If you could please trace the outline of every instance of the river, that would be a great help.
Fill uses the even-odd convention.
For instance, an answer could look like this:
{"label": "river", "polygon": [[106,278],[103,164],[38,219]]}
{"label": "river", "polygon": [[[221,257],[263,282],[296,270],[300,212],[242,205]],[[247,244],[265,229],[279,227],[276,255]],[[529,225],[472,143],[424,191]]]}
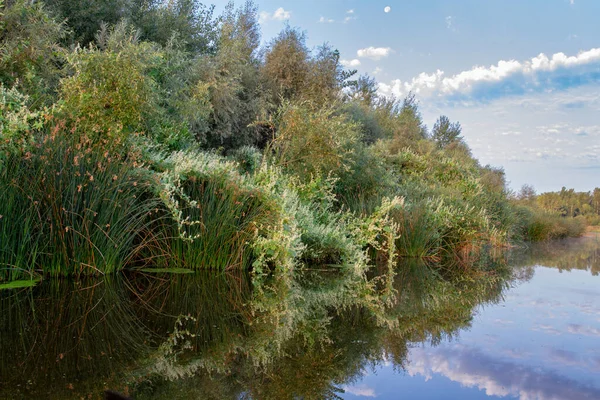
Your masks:
{"label": "river", "polygon": [[443,268],[403,261],[394,271],[383,270],[369,276],[369,283],[338,271],[301,271],[276,277],[256,279],[242,273],[177,275],[140,274],[85,281],[49,280],[33,288],[0,291],[0,398],[69,399],[100,398],[104,389],[116,390],[138,399],[277,399],[293,398],[394,399],[490,399],[600,399],[600,240],[595,237],[541,244],[510,252],[505,258],[505,276],[482,280],[445,276]]}

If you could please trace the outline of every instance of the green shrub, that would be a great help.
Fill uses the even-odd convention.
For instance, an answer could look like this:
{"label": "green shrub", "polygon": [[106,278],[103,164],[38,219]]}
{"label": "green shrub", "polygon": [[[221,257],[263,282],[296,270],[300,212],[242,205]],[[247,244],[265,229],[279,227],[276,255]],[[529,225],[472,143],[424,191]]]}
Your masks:
{"label": "green shrub", "polygon": [[343,116],[336,116],[333,109],[313,110],[306,103],[294,104],[286,103],[279,112],[277,136],[272,144],[275,162],[289,172],[299,177],[304,181],[309,181],[312,177],[332,175],[337,176],[342,172],[351,168],[351,157],[359,137],[357,125],[351,123]]}
{"label": "green shrub", "polygon": [[522,223],[523,239],[533,241],[543,241],[553,239],[559,239],[569,237],[576,237],[580,236],[585,232],[586,226],[585,218],[581,217],[574,218],[570,217],[564,217],[556,213],[552,213],[547,211],[520,206],[517,213],[522,217]]}
{"label": "green shrub", "polygon": [[10,1],[10,6],[3,7],[0,1],[0,78],[0,83],[7,87],[15,87],[22,93],[30,97],[30,105],[35,109],[48,105],[55,99],[56,92],[61,74],[61,65],[64,61],[66,51],[58,44],[65,35],[65,27],[51,18],[46,11],[42,3],[22,0]]}
{"label": "green shrub", "polygon": [[[27,106],[28,100],[28,96],[24,95],[14,88],[8,90],[0,83],[0,145],[4,151],[20,152],[25,151],[32,142],[33,134],[34,130],[42,128],[44,119],[44,114],[39,111],[31,111]],[[0,155],[0,160],[2,159],[2,155]]]}
{"label": "green shrub", "polygon": [[145,119],[155,111],[154,82],[146,73],[158,62],[159,50],[156,46],[146,43],[138,43],[137,33],[122,23],[116,29],[101,42],[103,49],[93,47],[82,49],[78,49],[68,56],[68,68],[73,71],[73,75],[61,81],[61,92],[64,102],[63,110],[74,120],[78,120],[78,126],[82,133],[93,138],[108,138],[112,140],[120,136],[146,132]]}
{"label": "green shrub", "polygon": [[[278,263],[284,264],[288,262],[284,251],[277,249],[269,249],[279,254],[257,254],[255,244],[279,234],[282,227],[282,211],[281,202],[266,189],[254,184],[251,177],[238,174],[236,164],[207,153],[195,152],[177,152],[162,160],[164,171],[161,175],[162,187],[161,197],[168,208],[173,222],[166,240],[167,246],[164,262],[169,266],[179,266],[194,269],[249,269],[258,258],[272,265]],[[253,265],[261,268],[265,266]]]}

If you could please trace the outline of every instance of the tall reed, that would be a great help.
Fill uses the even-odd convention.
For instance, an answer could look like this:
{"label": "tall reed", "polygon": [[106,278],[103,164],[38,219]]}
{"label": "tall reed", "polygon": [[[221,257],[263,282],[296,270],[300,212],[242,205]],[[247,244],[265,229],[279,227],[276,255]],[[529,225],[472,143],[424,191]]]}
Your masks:
{"label": "tall reed", "polygon": [[41,271],[45,274],[71,276],[112,273],[135,261],[141,251],[156,236],[150,230],[152,220],[161,206],[160,198],[155,194],[154,183],[148,171],[138,168],[119,155],[98,145],[87,145],[56,132],[50,135],[43,136],[30,152],[22,156],[16,154],[10,155],[0,174],[0,212],[2,216],[0,230],[2,247],[0,262],[4,268],[0,276],[12,279],[22,271]]}

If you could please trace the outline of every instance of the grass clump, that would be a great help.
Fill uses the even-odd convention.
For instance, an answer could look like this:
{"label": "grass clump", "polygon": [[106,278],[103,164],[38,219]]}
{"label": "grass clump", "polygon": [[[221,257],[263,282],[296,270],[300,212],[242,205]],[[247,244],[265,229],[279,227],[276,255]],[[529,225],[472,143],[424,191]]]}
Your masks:
{"label": "grass clump", "polygon": [[257,257],[269,263],[288,263],[284,256],[273,253],[269,256],[260,253],[254,245],[260,241],[273,238],[282,227],[281,223],[283,211],[281,203],[266,187],[261,187],[251,176],[239,174],[237,164],[208,153],[198,152],[178,152],[170,155],[161,161],[164,170],[161,174],[161,198],[170,212],[171,222],[168,227],[166,263],[192,269],[250,269]]}
{"label": "grass clump", "polygon": [[111,151],[73,140],[60,133],[58,126],[52,134],[41,136],[29,152],[23,155],[10,154],[0,169],[0,244],[0,261],[3,279],[13,279],[26,271],[30,273],[41,267],[44,273],[51,275],[80,275],[112,273],[137,260],[141,249],[154,239],[154,233],[150,231],[150,222],[155,211],[160,205],[159,199],[153,195],[154,183],[151,176]]}

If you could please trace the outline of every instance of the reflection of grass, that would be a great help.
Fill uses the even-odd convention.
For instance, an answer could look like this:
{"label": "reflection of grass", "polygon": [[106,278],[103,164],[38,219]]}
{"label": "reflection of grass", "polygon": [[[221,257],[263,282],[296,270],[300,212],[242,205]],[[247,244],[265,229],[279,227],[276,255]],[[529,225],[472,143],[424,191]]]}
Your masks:
{"label": "reflection of grass", "polygon": [[443,267],[422,264],[416,260],[405,260],[393,271],[383,268],[384,277],[364,276],[337,269],[322,273],[309,269],[251,280],[249,275],[240,271],[215,275],[213,271],[202,271],[194,274],[162,276],[139,272],[123,280],[92,282],[47,281],[30,290],[0,292],[0,339],[2,343],[0,350],[0,397],[13,393],[14,387],[22,397],[45,397],[48,392],[56,393],[55,398],[81,397],[108,388],[132,392],[136,398],[291,398],[335,398],[343,386],[359,378],[365,368],[389,359],[402,369],[411,343],[425,341],[434,344],[451,337],[470,324],[473,308],[480,302],[496,301],[502,291],[501,279],[491,274],[475,277],[476,273],[485,274],[484,270],[470,269],[463,279],[442,276]]}
{"label": "reflection of grass", "polygon": [[193,274],[194,272],[193,270],[182,268],[145,268],[140,270],[140,272],[162,274],[160,273],[169,274]]}
{"label": "reflection of grass", "polygon": [[[386,305],[373,306],[378,302],[376,293],[338,271],[319,273],[312,271],[297,273],[289,281],[277,279],[266,284],[255,285],[252,300],[242,307],[249,318],[241,325],[244,329],[226,339],[213,336],[212,341],[191,351],[183,351],[178,347],[172,348],[180,355],[174,358],[170,351],[156,356],[148,371],[154,389],[137,392],[138,398],[203,397],[220,398],[245,396],[249,398],[336,398],[342,387],[360,377],[365,368],[390,359],[400,368],[405,365],[410,343],[426,341],[435,345],[470,325],[473,309],[479,302],[497,302],[504,287],[501,277],[474,269],[466,279],[444,279],[437,271],[445,269],[439,266],[426,266],[415,260],[399,265],[392,294],[388,291],[380,291],[387,296]],[[216,319],[204,320],[219,330],[226,330],[230,335],[236,333],[222,324],[226,323],[222,316],[228,307],[221,304],[217,307],[221,315]],[[184,327],[191,333],[200,332],[205,340],[212,338],[195,329],[192,321]],[[201,318],[201,312],[196,311],[192,316]],[[169,295],[164,304],[171,303]],[[193,344],[198,338],[189,338]],[[379,282],[374,276],[370,281]]]}
{"label": "reflection of grass", "polygon": [[79,398],[88,393],[101,393],[106,383],[122,380],[124,371],[147,347],[143,326],[132,311],[122,284],[113,280],[91,282],[45,281],[33,289],[0,292],[0,327],[0,377],[0,398]]}

